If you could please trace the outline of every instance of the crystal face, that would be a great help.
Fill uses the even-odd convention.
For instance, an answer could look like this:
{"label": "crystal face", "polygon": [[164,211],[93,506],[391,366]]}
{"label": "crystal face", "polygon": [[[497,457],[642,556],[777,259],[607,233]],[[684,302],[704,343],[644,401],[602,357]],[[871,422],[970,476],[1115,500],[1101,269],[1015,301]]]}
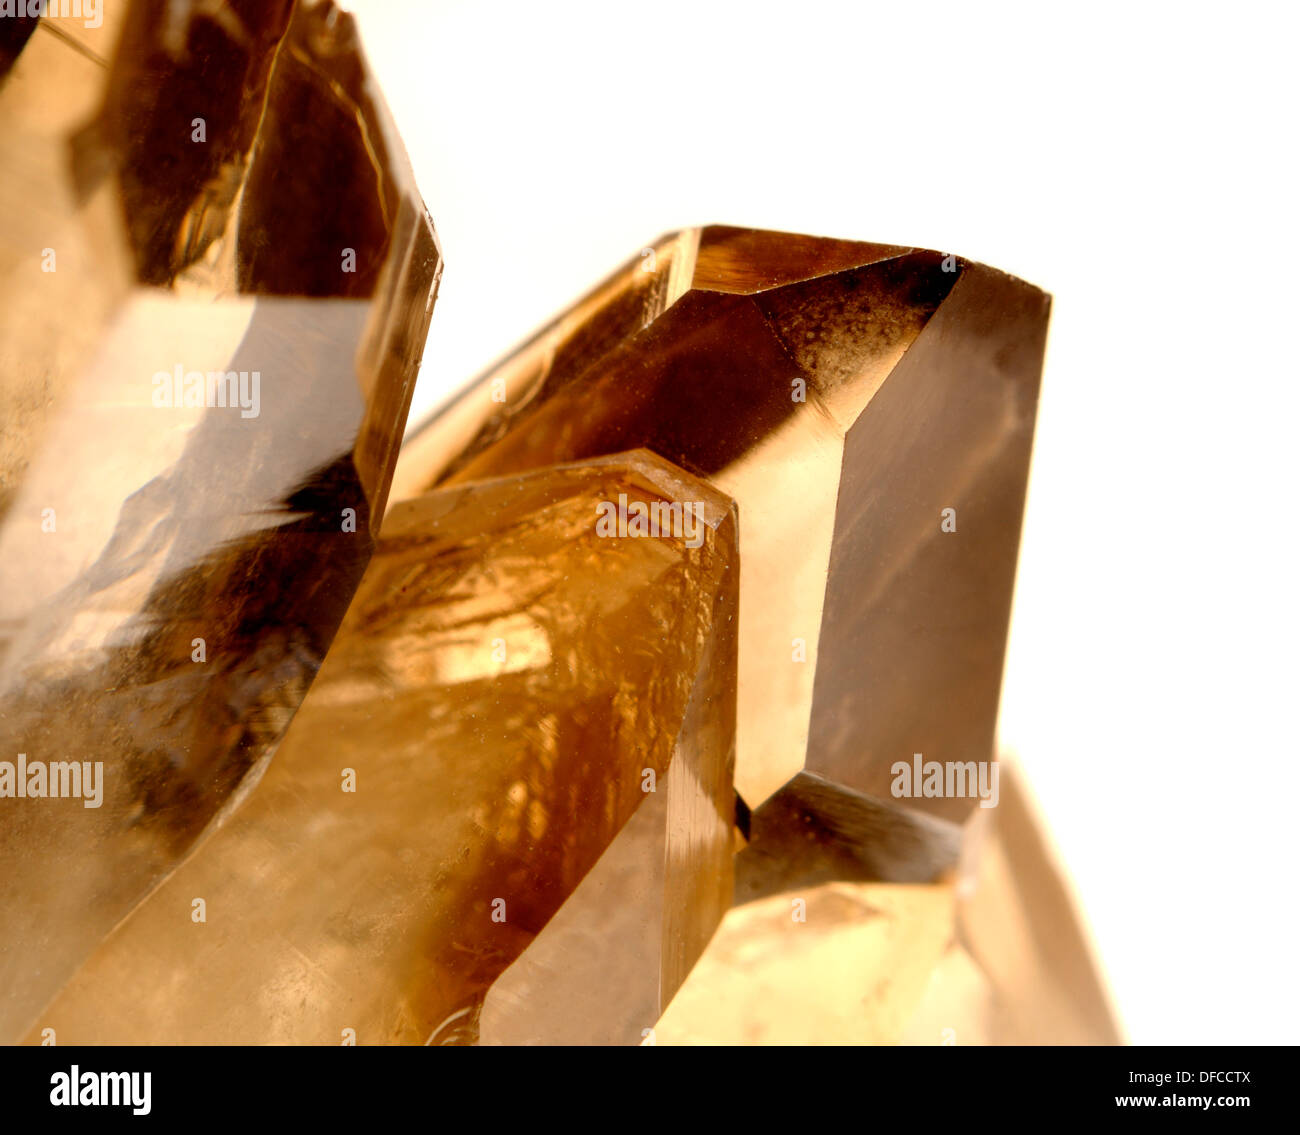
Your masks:
{"label": "crystal face", "polygon": [[730,910],[707,950],[654,1031],[656,1045],[898,1044],[952,935],[952,886],[836,882],[818,884],[746,903]]}
{"label": "crystal face", "polygon": [[7,299],[0,307],[0,745],[8,762],[28,768],[72,761],[98,774],[99,801],[6,797],[0,833],[0,1038],[15,1039],[106,933],[173,867],[274,748],[313,678],[370,556],[387,495],[441,268],[439,246],[395,133],[368,76],[352,20],[326,3],[191,5],[172,0],[104,6],[102,27],[32,25],[23,43],[6,28],[0,95],[0,285]]}
{"label": "crystal face", "polygon": [[[833,873],[805,854],[784,859],[771,853],[743,868],[746,851],[738,855],[736,903],[655,1030],[656,1044],[898,1044],[929,1045],[1118,1044],[1120,1037],[1082,925],[1062,883],[1015,770],[1005,762],[998,808],[980,811],[968,822],[962,868],[936,883],[900,884],[863,880],[888,876],[858,865]],[[768,824],[783,831],[786,847],[804,835],[804,817],[786,806]],[[899,842],[892,837],[859,841],[866,855]],[[799,795],[804,808],[816,807],[806,790]]]}
{"label": "crystal face", "polygon": [[806,772],[797,775],[751,815],[747,841],[736,857],[736,900],[741,903],[819,883],[845,881],[928,882],[956,866],[960,849],[960,834],[947,824],[883,804]]}
{"label": "crystal face", "polygon": [[[713,226],[664,238],[487,374],[414,439],[398,471],[400,494],[643,446],[710,481],[737,501],[743,518],[737,790],[755,808],[802,770],[891,804],[891,765],[919,751],[938,761],[990,761],[1049,300],[1040,290],[991,269],[932,252]],[[965,818],[971,801],[920,797],[900,803],[952,822]],[[956,532],[942,527],[950,508]]]}
{"label": "crystal face", "polygon": [[[334,1043],[350,1027],[363,1044],[549,1041],[639,1042],[702,950],[730,901],[736,585],[734,512],[728,499],[647,453],[434,492],[392,510],[375,556],[321,673],[268,770],[243,806],[106,941],[40,1019],[66,1043]],[[632,502],[699,502],[696,537],[601,538],[596,507],[622,497]],[[204,899],[208,921],[196,929],[189,916],[194,898]]]}

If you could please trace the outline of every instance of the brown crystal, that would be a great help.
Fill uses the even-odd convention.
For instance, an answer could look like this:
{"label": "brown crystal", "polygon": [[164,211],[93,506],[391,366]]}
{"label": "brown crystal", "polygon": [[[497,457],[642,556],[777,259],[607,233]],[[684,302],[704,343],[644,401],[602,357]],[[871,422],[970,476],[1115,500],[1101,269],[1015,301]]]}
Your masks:
{"label": "brown crystal", "polygon": [[[1047,847],[1016,770],[1003,761],[998,808],[978,811],[969,822],[963,869],[934,884],[828,881],[825,861],[801,875],[772,855],[765,862],[779,870],[764,888],[742,888],[738,863],[737,902],[653,1032],[656,1044],[894,1044],[937,1045],[1120,1044],[1120,1032],[1067,887]],[[801,818],[787,808],[768,822],[772,829],[789,819],[788,837],[799,839]]]}
{"label": "brown crystal", "polygon": [[[956,822],[970,812],[971,799],[892,799],[891,766],[917,752],[940,762],[990,761],[1049,297],[1012,277],[935,252],[711,226],[662,239],[480,379],[424,428],[404,453],[394,486],[397,494],[643,446],[704,477],[737,500],[743,519],[737,789],[754,808],[804,770],[868,796]],[[956,531],[944,532],[945,509],[955,509]]]}
{"label": "brown crystal", "polygon": [[104,5],[102,28],[44,20],[8,52],[0,93],[0,358],[0,744],[5,762],[103,762],[101,806],[63,799],[0,799],[0,1039],[19,1036],[79,962],[183,855],[273,749],[312,679],[368,560],[385,503],[441,266],[438,243],[385,110],[366,72],[353,21],[326,2],[194,5],[175,0]]}
{"label": "brown crystal", "polygon": [[[1109,1041],[1117,1035],[1080,928],[1057,899],[1066,892],[1040,841],[1021,840],[1015,881],[954,888],[959,850],[991,823],[971,794],[895,795],[894,766],[914,758],[992,772],[994,727],[1048,310],[1046,295],[1002,273],[937,252],[711,227],[658,241],[480,379],[417,434],[398,465],[395,496],[644,445],[734,496],[743,518],[737,779],[745,828],[736,860],[735,906],[656,1031],[654,1043],[879,1042],[919,1039],[936,1004],[949,1021],[929,1044],[982,1035],[967,1024],[987,1018],[987,1036]],[[1019,887],[1031,876],[1048,900],[1034,927]],[[1056,1030],[1026,1008],[1038,994],[1062,1011]],[[1073,1005],[1053,957],[1068,958],[1080,985]],[[936,993],[949,971],[975,980]],[[796,898],[807,920],[790,920]],[[989,870],[1008,870],[995,851]]]}
{"label": "brown crystal", "polygon": [[798,887],[806,888],[830,882],[918,882],[936,879],[956,865],[961,846],[960,835],[952,826],[921,814],[897,809],[806,772],[799,774],[752,813],[746,843],[737,853],[735,899],[738,905]]}
{"label": "brown crystal", "polygon": [[[433,492],[392,508],[373,559],[321,672],[268,769],[244,804],[113,933],[40,1018],[62,1043],[338,1042],[351,1029],[358,1043],[640,1042],[702,950],[730,901],[737,572],[734,506],[717,492],[645,452]],[[634,506],[698,502],[699,532],[601,538],[597,509],[623,495]],[[206,922],[191,921],[197,898],[205,901]]]}

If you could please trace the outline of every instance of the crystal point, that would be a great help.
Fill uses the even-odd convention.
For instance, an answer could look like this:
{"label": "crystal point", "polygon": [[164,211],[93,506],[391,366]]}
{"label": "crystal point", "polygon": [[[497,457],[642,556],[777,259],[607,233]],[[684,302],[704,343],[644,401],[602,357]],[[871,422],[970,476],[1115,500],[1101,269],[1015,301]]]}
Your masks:
{"label": "crystal point", "polygon": [[[241,807],[101,946],[41,1017],[65,1043],[334,1042],[349,1028],[361,1043],[556,1042],[639,1043],[703,949],[730,901],[736,598],[736,519],[729,499],[646,452],[448,488],[396,505],[330,655],[264,776]],[[604,537],[596,524],[603,504],[623,500],[633,507],[698,502],[699,531]],[[207,902],[208,922],[196,927],[189,916],[196,895]]]}
{"label": "crystal point", "polygon": [[485,375],[414,437],[396,476],[400,494],[643,446],[703,476],[736,500],[744,521],[736,788],[754,808],[804,770],[886,802],[957,822],[970,812],[972,800],[891,797],[891,767],[919,750],[935,761],[990,761],[1049,301],[1038,289],[993,270],[931,251],[711,226],[663,238]]}

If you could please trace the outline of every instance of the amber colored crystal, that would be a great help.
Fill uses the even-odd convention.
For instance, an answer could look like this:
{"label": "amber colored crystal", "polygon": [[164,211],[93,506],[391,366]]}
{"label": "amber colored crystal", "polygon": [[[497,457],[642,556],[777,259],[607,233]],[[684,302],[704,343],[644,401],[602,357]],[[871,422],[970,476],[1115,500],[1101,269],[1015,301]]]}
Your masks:
{"label": "amber colored crystal", "polygon": [[736,903],[653,1033],[656,1044],[1116,1044],[1121,1038],[1082,926],[1015,772],[1005,762],[998,808],[979,811],[969,822],[963,869],[938,883],[825,882],[815,869],[801,877],[790,870],[761,896],[748,902],[738,883]]}
{"label": "amber colored crystal", "polygon": [[[734,506],[714,490],[645,452],[432,492],[391,509],[369,568],[317,680],[264,776],[241,806],[98,950],[40,1018],[62,1043],[339,1042],[349,1029],[358,1043],[640,1042],[702,950],[730,901],[737,580]],[[699,529],[655,536],[601,536],[597,510],[621,497],[635,504],[698,502]],[[207,921],[192,921],[193,900],[202,898]]]}
{"label": "amber colored crystal", "polygon": [[708,948],[653,1031],[655,1045],[741,1045],[898,1044],[953,931],[953,890],[950,884],[818,883],[743,904],[730,910]]}
{"label": "amber colored crystal", "polygon": [[6,30],[0,65],[0,760],[102,762],[101,801],[0,798],[0,1040],[18,1037],[82,959],[180,859],[274,747],[316,672],[370,555],[385,503],[442,263],[437,240],[386,112],[367,72],[352,19],[325,2],[193,4],[172,0],[101,4],[102,27],[62,19]]}
{"label": "amber colored crystal", "polygon": [[754,809],[803,770],[882,802],[956,822],[970,813],[972,799],[892,799],[891,767],[919,752],[938,762],[990,761],[1049,301],[1040,290],[989,268],[935,252],[713,226],[681,232],[659,241],[480,379],[420,432],[399,462],[395,495],[643,446],[712,482],[737,501],[743,523],[736,789]]}

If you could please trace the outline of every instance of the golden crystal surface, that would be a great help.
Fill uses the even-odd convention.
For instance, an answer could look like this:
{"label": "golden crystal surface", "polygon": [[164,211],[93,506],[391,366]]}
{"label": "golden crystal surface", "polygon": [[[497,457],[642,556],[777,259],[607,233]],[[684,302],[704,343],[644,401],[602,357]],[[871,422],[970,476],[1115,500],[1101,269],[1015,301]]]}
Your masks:
{"label": "golden crystal surface", "polygon": [[911,885],[836,882],[817,884],[733,907],[692,974],[653,1031],[656,1045],[853,1045],[898,1043],[952,934],[952,887],[939,884]]}
{"label": "golden crystal surface", "polygon": [[[893,763],[917,752],[942,762],[990,761],[1049,301],[1038,289],[991,269],[936,252],[714,226],[666,236],[485,375],[416,435],[398,466],[396,494],[644,446],[710,481],[737,501],[743,521],[736,789],[755,808],[803,770],[890,804]],[[956,823],[970,813],[971,800],[921,797],[896,803]]]}
{"label": "golden crystal surface", "polygon": [[[998,808],[978,813],[969,823],[963,865],[935,883],[828,882],[824,864],[804,860],[802,873],[773,854],[764,862],[773,869],[766,888],[742,887],[738,869],[737,901],[654,1032],[655,1044],[971,1045],[1118,1044],[1121,1037],[1084,930],[1015,770],[1003,774]],[[788,825],[787,838],[799,838],[803,821],[786,810],[769,825]],[[870,873],[859,865],[844,876],[861,878]]]}
{"label": "golden crystal surface", "polygon": [[[1114,1043],[1119,1036],[1077,915],[1014,772],[981,809],[970,791],[898,792],[897,761],[989,769],[1049,299],[1030,285],[943,252],[715,226],[660,239],[441,409],[394,463],[442,263],[436,239],[349,19],[326,0],[137,1],[105,6],[102,26],[0,20],[0,753],[0,1039],[61,1043],[820,1044]],[[96,806],[58,798],[28,768],[68,761],[104,768]],[[639,530],[626,513],[668,522],[667,533]]]}
{"label": "golden crystal surface", "polygon": [[[1014,790],[1015,861],[998,851],[1011,836],[999,808],[994,730],[1049,303],[1040,290],[984,266],[921,250],[718,227],[674,233],[649,248],[481,377],[415,435],[398,465],[395,497],[644,445],[734,497],[742,519],[736,784],[744,819],[737,843],[734,907],[648,1043],[932,1043],[1075,1040],[1110,1044],[1119,1036],[1066,891]],[[949,782],[913,792],[898,792],[898,762],[949,769]],[[991,827],[987,869],[1002,875],[977,887],[961,858]],[[1029,877],[1053,901],[1031,913],[1020,888]],[[952,772],[971,774],[967,790],[952,791]],[[1040,996],[1056,1008],[1035,1017],[1028,1008]],[[1072,966],[1074,1001],[1057,964]],[[927,1013],[945,1023],[932,1038]]]}
{"label": "golden crystal surface", "polygon": [[[646,452],[436,491],[396,506],[325,665],[264,776],[241,807],[115,931],[40,1018],[64,1043],[337,1042],[351,1028],[359,1043],[640,1043],[704,947],[730,901],[737,577],[735,509],[721,494]],[[695,528],[649,536],[605,536],[596,524],[603,501],[629,507],[694,504]],[[195,899],[203,900],[206,922],[193,921]]]}
{"label": "golden crystal surface", "polygon": [[[352,21],[325,2],[195,5],[173,0],[104,5],[102,26],[36,21],[0,53],[0,400],[0,745],[12,782],[0,775],[0,1038],[15,1039],[99,941],[178,862],[274,748],[313,678],[370,556],[389,486],[441,267],[438,243],[386,111],[370,80]],[[97,783],[94,800],[53,799],[53,784],[31,770],[70,763]]]}

